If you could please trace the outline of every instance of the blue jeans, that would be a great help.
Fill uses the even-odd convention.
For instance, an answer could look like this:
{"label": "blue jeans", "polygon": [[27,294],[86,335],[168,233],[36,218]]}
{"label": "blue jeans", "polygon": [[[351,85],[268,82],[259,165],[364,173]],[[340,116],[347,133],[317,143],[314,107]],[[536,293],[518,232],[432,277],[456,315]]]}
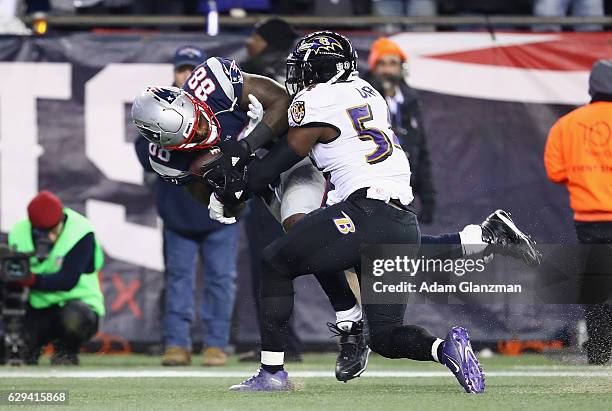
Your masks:
{"label": "blue jeans", "polygon": [[[595,17],[604,15],[604,4],[603,0],[536,0],[534,4],[534,15],[542,17],[560,17],[565,16],[571,13],[572,16],[583,17]],[[601,31],[603,26],[595,24],[583,24],[574,26],[575,31]],[[539,31],[561,31],[561,26],[548,24],[534,26],[534,30]]]}
{"label": "blue jeans", "polygon": [[187,237],[168,229],[164,229],[164,250],[166,269],[166,295],[164,319],[164,338],[166,346],[178,346],[191,349],[190,329],[194,319],[196,267],[198,254],[202,256],[204,271],[204,283],[201,307],[201,316],[204,327],[204,346],[226,348],[229,340],[230,324],[234,305],[236,289],[236,263],[239,229],[238,223],[216,229],[197,237]]}

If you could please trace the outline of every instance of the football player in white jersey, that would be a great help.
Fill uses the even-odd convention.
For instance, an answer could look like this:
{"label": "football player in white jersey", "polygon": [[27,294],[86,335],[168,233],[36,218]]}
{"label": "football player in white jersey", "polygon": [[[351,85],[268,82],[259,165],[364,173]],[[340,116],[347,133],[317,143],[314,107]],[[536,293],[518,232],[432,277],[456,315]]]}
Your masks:
{"label": "football player in white jersey", "polygon": [[[288,59],[287,89],[294,98],[289,110],[290,127],[287,138],[276,143],[264,160],[254,160],[248,167],[247,190],[256,193],[264,191],[281,173],[308,156],[318,168],[328,175],[333,188],[328,194],[327,207],[309,214],[296,224],[291,231],[265,249],[261,296],[261,321],[262,347],[261,368],[253,377],[230,388],[237,391],[270,391],[291,389],[292,385],[283,366],[283,353],[288,323],[293,307],[293,278],[312,273],[323,275],[354,267],[360,270],[361,244],[420,244],[421,238],[416,216],[409,206],[413,199],[408,159],[399,147],[389,124],[387,107],[384,98],[356,74],[356,53],[348,39],[334,32],[316,32],[301,39]],[[402,325],[406,306],[405,304],[363,304],[370,333],[370,348],[386,357],[440,362],[450,369],[467,393],[484,392],[484,374],[472,350],[467,332],[461,327],[453,327],[444,340],[433,336],[419,326]]]}

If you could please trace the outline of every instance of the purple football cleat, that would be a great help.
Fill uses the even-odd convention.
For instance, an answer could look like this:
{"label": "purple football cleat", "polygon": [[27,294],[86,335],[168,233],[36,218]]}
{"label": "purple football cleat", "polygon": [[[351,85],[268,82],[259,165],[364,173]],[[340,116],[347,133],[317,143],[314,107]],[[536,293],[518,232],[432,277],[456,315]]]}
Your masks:
{"label": "purple football cleat", "polygon": [[467,331],[462,327],[453,327],[449,332],[444,341],[443,352],[441,362],[450,369],[467,393],[482,393],[485,389],[485,378],[483,370],[478,361],[472,349]]}
{"label": "purple football cleat", "polygon": [[289,391],[293,389],[293,385],[289,378],[288,373],[283,370],[273,374],[265,370],[260,368],[256,374],[248,379],[239,384],[231,386],[229,390],[234,391]]}

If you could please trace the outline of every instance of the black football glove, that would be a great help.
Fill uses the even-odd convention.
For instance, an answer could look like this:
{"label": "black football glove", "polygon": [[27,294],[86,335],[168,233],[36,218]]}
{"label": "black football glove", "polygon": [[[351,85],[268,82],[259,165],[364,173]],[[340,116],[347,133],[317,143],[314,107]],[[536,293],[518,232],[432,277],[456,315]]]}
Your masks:
{"label": "black football glove", "polygon": [[235,206],[247,200],[249,197],[246,180],[247,176],[246,168],[240,171],[235,169],[226,169],[219,167],[207,173],[204,177],[206,181],[213,189],[218,199],[225,205],[229,207]]}
{"label": "black football glove", "polygon": [[229,141],[223,141],[218,144],[223,154],[224,167],[228,169],[231,168],[242,170],[254,157],[248,149],[248,145],[242,141],[227,140]]}

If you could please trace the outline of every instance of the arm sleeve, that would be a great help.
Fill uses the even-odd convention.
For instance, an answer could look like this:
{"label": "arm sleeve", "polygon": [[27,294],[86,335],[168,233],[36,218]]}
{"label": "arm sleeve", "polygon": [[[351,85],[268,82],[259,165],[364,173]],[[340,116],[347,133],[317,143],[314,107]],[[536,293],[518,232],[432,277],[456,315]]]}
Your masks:
{"label": "arm sleeve", "polygon": [[281,173],[287,170],[304,158],[293,151],[287,142],[287,138],[285,137],[275,143],[271,151],[262,158],[257,158],[251,162],[248,168],[248,188],[252,193],[259,194],[265,192],[272,183],[279,177]]}
{"label": "arm sleeve", "polygon": [[137,157],[142,166],[145,171],[150,172],[154,172],[149,160],[149,142],[143,136],[139,136],[136,140],[134,144]]}
{"label": "arm sleeve", "polygon": [[563,153],[562,141],[563,137],[563,131],[561,122],[559,120],[550,130],[546,144],[544,154],[544,162],[548,178],[555,183],[564,183],[567,179],[567,165]]}
{"label": "arm sleeve", "polygon": [[94,233],[89,233],[82,238],[65,256],[61,269],[57,273],[48,275],[36,275],[36,280],[32,288],[37,290],[48,291],[67,291],[75,287],[79,280],[82,273],[92,271],[95,248]]}

